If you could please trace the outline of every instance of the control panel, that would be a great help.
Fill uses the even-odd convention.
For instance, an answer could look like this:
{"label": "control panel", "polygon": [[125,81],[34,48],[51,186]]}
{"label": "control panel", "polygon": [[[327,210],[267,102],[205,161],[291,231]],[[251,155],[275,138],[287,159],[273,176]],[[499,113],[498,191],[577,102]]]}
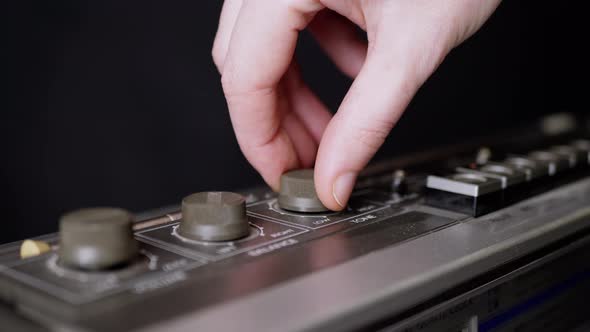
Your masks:
{"label": "control panel", "polygon": [[[59,221],[59,232],[0,246],[0,300],[18,315],[49,330],[122,331],[167,328],[167,321],[181,331],[190,326],[218,330],[275,330],[282,314],[290,324],[284,330],[305,330],[337,327],[344,330],[362,328],[382,319],[390,319],[501,266],[512,263],[565,238],[585,233],[590,215],[590,142],[584,132],[552,137],[540,136],[512,152],[509,142],[480,148],[464,147],[437,155],[377,164],[361,176],[347,208],[337,213],[325,208],[315,193],[312,169],[294,170],[282,175],[279,194],[264,188],[232,192],[198,192],[185,197],[178,207],[138,217],[123,209],[108,207],[82,209],[65,214]],[[470,315],[461,328],[477,332],[478,320]],[[354,323],[345,318],[347,313],[357,315]]]}

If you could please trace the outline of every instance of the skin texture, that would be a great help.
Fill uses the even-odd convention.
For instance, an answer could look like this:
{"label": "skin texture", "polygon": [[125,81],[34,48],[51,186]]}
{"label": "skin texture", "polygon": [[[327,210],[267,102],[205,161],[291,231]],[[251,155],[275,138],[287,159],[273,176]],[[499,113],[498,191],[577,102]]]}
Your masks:
{"label": "skin texture", "polygon": [[[278,190],[280,175],[289,169],[315,167],[315,181],[317,194],[324,205],[333,210],[342,210],[346,205],[358,174],[376,153],[416,92],[451,50],[477,31],[499,4],[499,0],[225,0],[212,53],[214,61],[220,73],[232,123],[241,149],[248,160],[274,190]],[[295,46],[300,31],[308,28],[324,51],[342,72],[355,79],[334,117],[303,81],[294,57]],[[354,24],[367,32],[368,44],[357,36]]]}

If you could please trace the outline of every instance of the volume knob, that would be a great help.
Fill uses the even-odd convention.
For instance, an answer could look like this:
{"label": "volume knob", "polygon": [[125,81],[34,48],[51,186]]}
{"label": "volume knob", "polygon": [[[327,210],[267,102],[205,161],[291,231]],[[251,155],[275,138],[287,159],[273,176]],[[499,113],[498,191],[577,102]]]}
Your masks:
{"label": "volume knob", "polygon": [[223,241],[234,240],[248,235],[250,230],[246,214],[245,199],[242,195],[229,192],[201,192],[190,195],[184,198],[182,202],[182,220],[178,229],[179,234],[184,237],[195,240],[206,241]]}
{"label": "volume knob", "polygon": [[321,202],[318,197],[315,188],[313,176],[313,169],[302,169],[288,172],[282,175],[280,181],[280,193],[278,199],[279,205],[282,209],[299,212],[321,212],[330,211]]}
{"label": "volume knob", "polygon": [[89,208],[71,212],[62,216],[60,220],[60,235],[59,258],[60,264],[77,269],[88,270],[98,270],[110,268],[127,263],[137,256],[139,250],[137,241],[133,238],[132,225],[132,215],[125,210],[117,208]]}

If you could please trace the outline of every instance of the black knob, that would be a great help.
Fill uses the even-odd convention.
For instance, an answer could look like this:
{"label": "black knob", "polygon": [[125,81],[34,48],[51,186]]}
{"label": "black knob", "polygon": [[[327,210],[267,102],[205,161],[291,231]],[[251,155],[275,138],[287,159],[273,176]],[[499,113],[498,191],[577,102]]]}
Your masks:
{"label": "black knob", "polygon": [[116,208],[89,208],[71,212],[62,216],[60,220],[60,235],[59,258],[60,264],[73,268],[85,270],[98,270],[110,268],[127,263],[134,259],[138,253],[138,242],[133,238],[132,223],[132,217],[130,213],[122,209]]}
{"label": "black knob", "polygon": [[238,239],[247,236],[250,230],[246,214],[245,199],[242,195],[229,192],[201,192],[190,195],[184,198],[182,202],[182,220],[178,229],[179,234],[184,237],[195,240],[204,241],[225,241]]}
{"label": "black knob", "polygon": [[280,193],[278,199],[279,205],[282,209],[299,212],[324,212],[330,210],[324,206],[319,199],[316,192],[313,177],[313,169],[302,169],[288,172],[282,175],[280,182]]}

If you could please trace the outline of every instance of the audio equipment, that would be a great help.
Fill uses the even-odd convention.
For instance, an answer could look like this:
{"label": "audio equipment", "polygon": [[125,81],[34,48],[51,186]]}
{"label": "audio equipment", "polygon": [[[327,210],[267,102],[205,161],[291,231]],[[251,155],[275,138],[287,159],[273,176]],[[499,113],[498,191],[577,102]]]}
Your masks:
{"label": "audio equipment", "polygon": [[200,192],[184,198],[180,205],[137,214],[111,207],[81,209],[61,216],[59,232],[0,246],[0,331],[401,331],[479,332],[496,331],[582,331],[590,319],[586,301],[590,294],[590,144],[588,127],[561,114],[536,125],[490,137],[372,164],[361,175],[348,205],[342,212],[328,211],[314,193],[313,170],[294,170],[283,175],[279,194],[265,187],[229,192]]}

